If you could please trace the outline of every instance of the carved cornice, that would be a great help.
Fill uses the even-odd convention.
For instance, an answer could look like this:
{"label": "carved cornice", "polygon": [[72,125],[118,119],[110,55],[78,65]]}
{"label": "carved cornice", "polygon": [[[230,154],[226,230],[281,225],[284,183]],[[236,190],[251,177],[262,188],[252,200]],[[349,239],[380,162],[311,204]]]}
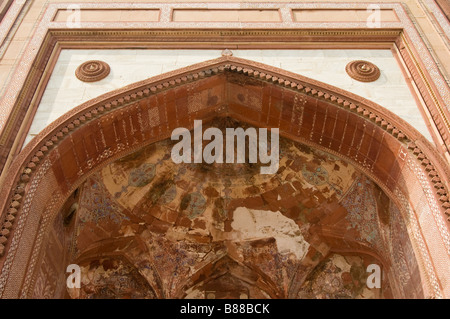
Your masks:
{"label": "carved cornice", "polygon": [[304,28],[300,29],[260,29],[256,30],[250,29],[164,29],[138,30],[132,29],[126,30],[122,29],[118,30],[76,30],[72,29],[58,30],[49,30],[52,36],[64,38],[69,37],[86,37],[95,35],[109,38],[110,37],[117,39],[118,37],[137,38],[143,40],[149,40],[145,37],[155,37],[162,38],[167,37],[171,38],[178,37],[189,37],[193,36],[202,38],[215,37],[268,37],[285,37],[289,39],[291,37],[305,37],[328,37],[335,42],[340,36],[347,37],[359,37],[357,38],[368,37],[382,37],[384,41],[388,41],[388,36],[394,39],[401,35],[403,30],[399,28],[395,28],[355,29],[344,28],[340,29],[308,29]]}

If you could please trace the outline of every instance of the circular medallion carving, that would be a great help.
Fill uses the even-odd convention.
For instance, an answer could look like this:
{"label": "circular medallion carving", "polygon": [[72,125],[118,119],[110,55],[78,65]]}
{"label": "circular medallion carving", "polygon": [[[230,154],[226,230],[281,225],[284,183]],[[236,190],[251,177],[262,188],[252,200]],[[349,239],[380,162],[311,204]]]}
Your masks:
{"label": "circular medallion carving", "polygon": [[356,60],[358,61],[353,61],[347,64],[346,68],[346,72],[347,72],[349,76],[356,80],[363,82],[372,82],[377,80],[380,76],[380,71],[378,67],[372,63],[367,61],[361,60]]}
{"label": "circular medallion carving", "polygon": [[99,81],[109,75],[110,71],[110,66],[106,62],[95,60],[92,60],[85,62],[79,66],[76,70],[75,74],[78,79],[84,82],[94,82]]}

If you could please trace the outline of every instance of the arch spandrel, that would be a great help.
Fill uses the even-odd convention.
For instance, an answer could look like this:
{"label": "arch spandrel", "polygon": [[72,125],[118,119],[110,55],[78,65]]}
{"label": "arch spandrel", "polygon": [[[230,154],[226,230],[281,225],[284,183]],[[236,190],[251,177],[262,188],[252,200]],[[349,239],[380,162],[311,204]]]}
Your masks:
{"label": "arch spandrel", "polygon": [[[279,127],[281,135],[325,151],[349,161],[373,180],[403,208],[411,206],[413,210],[431,211],[434,221],[433,225],[423,225],[423,218],[418,225],[426,241],[439,233],[439,242],[428,251],[420,251],[424,257],[448,251],[448,222],[445,215],[450,207],[447,196],[448,168],[431,146],[414,128],[387,110],[355,95],[316,81],[262,64],[231,57],[223,57],[152,78],[103,95],[76,108],[53,123],[27,145],[11,166],[2,188],[3,225],[0,246],[3,279],[0,292],[4,297],[17,295],[18,284],[7,280],[11,271],[23,279],[27,271],[24,261],[32,257],[34,239],[43,231],[38,225],[40,217],[53,218],[67,197],[90,175],[103,166],[146,145],[170,137],[172,130],[178,127],[192,128],[194,119],[210,120],[218,116],[228,116],[259,127]],[[430,296],[448,295],[448,285],[443,277],[442,265],[434,265],[430,260],[420,272],[430,281],[423,290]],[[417,192],[425,194],[427,207],[423,207],[423,198],[407,196]],[[25,245],[18,246],[18,240]]]}

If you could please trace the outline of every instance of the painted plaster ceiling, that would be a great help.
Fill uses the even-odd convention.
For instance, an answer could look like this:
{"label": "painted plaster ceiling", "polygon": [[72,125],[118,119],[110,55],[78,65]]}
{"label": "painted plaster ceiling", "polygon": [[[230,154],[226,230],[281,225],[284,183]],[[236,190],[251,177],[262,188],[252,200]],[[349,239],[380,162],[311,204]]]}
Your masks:
{"label": "painted plaster ceiling", "polygon": [[[168,139],[152,144],[107,165],[90,176],[78,190],[76,196],[76,211],[55,222],[56,237],[64,238],[66,259],[82,266],[82,288],[79,293],[66,292],[66,297],[85,298],[382,298],[404,293],[404,288],[411,286],[412,276],[417,270],[408,238],[404,238],[405,227],[398,210],[381,189],[352,165],[330,154],[281,137],[280,142],[280,162],[277,174],[260,174],[259,164],[175,164],[169,155],[175,142]],[[368,289],[366,268],[371,263],[379,264],[392,274],[404,273],[401,283],[386,277],[383,289]],[[216,127],[224,131],[226,127],[249,127],[244,123],[225,117],[214,119],[203,128]],[[51,263],[52,247],[49,243],[45,264]],[[420,295],[420,291],[409,289],[409,294]],[[41,293],[37,284],[35,294]]]}

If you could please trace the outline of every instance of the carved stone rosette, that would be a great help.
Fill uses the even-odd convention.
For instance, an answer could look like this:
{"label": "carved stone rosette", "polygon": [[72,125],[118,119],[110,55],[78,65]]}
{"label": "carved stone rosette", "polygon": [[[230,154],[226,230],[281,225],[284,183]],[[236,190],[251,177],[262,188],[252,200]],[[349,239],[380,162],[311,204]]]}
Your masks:
{"label": "carved stone rosette", "polygon": [[346,65],[346,71],[350,77],[356,80],[363,82],[373,82],[377,80],[380,76],[380,71],[378,67],[372,63],[367,61],[361,60],[357,60],[351,62]]}
{"label": "carved stone rosette", "polygon": [[75,72],[76,77],[80,80],[84,82],[94,82],[99,81],[103,79],[109,75],[110,71],[110,66],[105,62],[97,60],[91,60],[86,62],[85,62],[78,67]]}

